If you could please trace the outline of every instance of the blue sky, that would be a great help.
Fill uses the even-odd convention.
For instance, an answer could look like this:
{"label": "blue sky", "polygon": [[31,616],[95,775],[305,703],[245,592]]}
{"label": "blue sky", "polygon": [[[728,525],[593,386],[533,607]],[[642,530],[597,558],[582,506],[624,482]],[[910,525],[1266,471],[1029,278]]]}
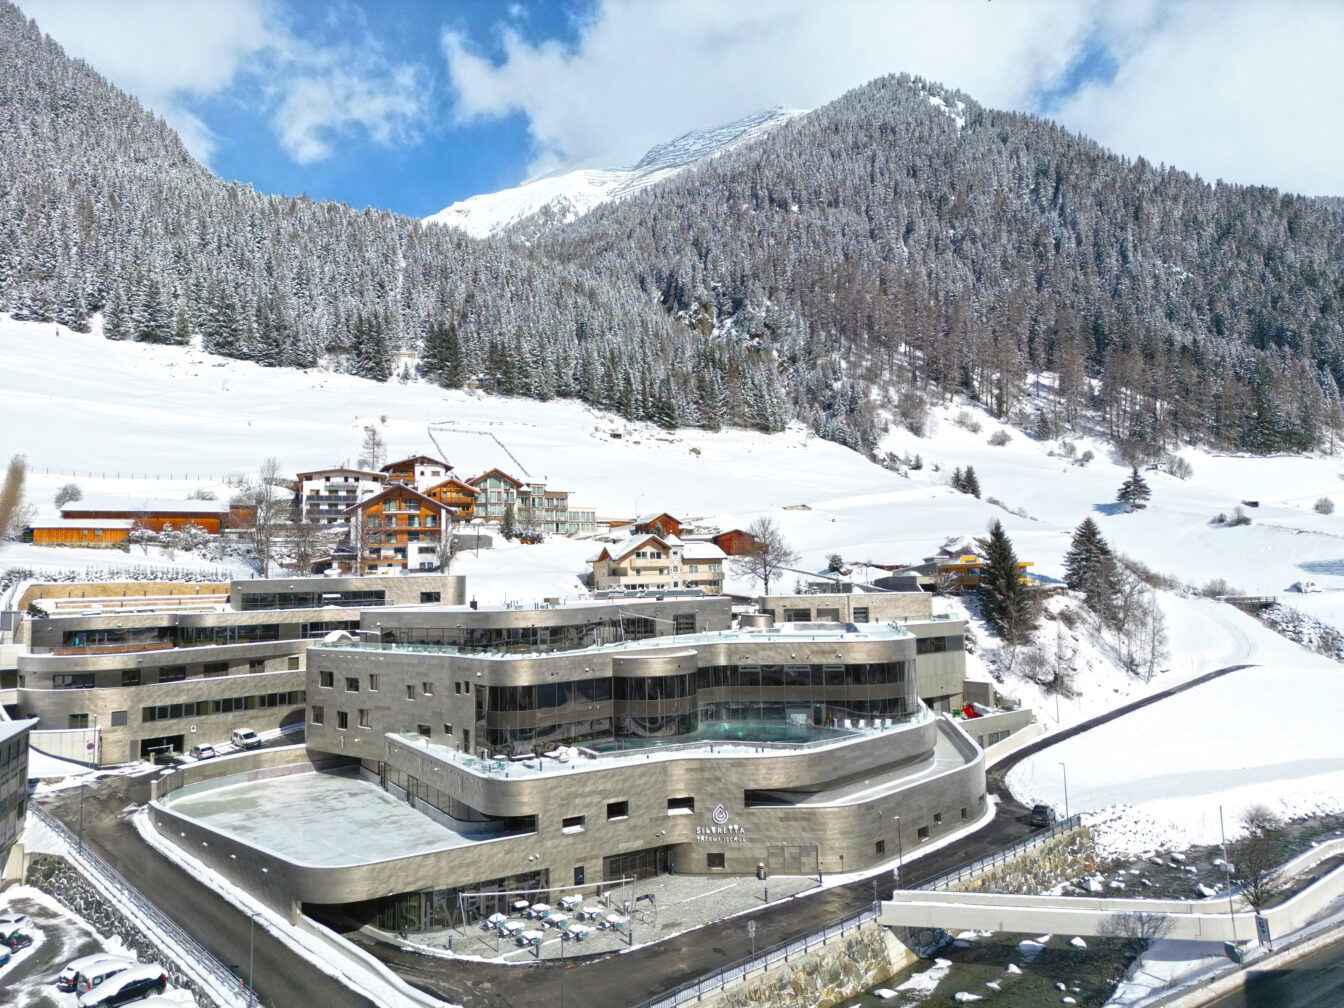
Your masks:
{"label": "blue sky", "polygon": [[303,194],[423,216],[475,193],[495,191],[549,170],[631,163],[654,142],[775,105],[811,109],[880,74],[907,70],[961,88],[986,104],[1046,114],[1126,154],[1172,163],[1205,176],[1327,194],[1344,194],[1344,142],[1333,128],[1344,93],[1344,6],[1327,0],[1125,0],[1008,0],[616,0],[19,0],[20,6],[60,43],[160,114],[215,173],[274,193]]}

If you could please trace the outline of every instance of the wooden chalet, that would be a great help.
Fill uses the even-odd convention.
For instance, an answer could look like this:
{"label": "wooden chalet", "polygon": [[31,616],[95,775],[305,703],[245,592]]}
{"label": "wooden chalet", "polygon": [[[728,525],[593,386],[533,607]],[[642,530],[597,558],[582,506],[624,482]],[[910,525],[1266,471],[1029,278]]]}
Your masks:
{"label": "wooden chalet", "polygon": [[477,487],[456,478],[450,478],[424,490],[425,495],[454,509],[459,519],[469,519],[473,517],[477,498],[481,492]]}
{"label": "wooden chalet", "polygon": [[453,467],[445,461],[423,455],[418,455],[386,464],[380,470],[389,482],[396,482],[418,486],[427,486],[437,482],[450,475]]}
{"label": "wooden chalet", "polygon": [[651,513],[636,518],[634,522],[633,534],[654,534],[664,536],[681,536],[682,523],[673,516],[667,513]]}
{"label": "wooden chalet", "polygon": [[346,509],[345,514],[349,522],[351,547],[354,553],[353,563],[357,573],[383,573],[401,570],[438,570],[446,559],[454,509],[402,483],[393,482],[386,489]]}
{"label": "wooden chalet", "polygon": [[756,540],[746,531],[739,529],[731,529],[712,536],[709,541],[715,544],[728,556],[740,556],[752,553],[756,548]]}
{"label": "wooden chalet", "polygon": [[30,526],[35,544],[49,546],[116,547],[127,542],[135,522],[128,519],[57,519],[35,523]]}
{"label": "wooden chalet", "polygon": [[211,534],[220,534],[226,523],[230,509],[227,502],[199,500],[147,500],[130,504],[118,502],[78,501],[67,504],[60,511],[64,519],[77,522],[100,521],[129,521],[156,532],[170,525],[174,528],[180,528],[188,524],[194,524]]}

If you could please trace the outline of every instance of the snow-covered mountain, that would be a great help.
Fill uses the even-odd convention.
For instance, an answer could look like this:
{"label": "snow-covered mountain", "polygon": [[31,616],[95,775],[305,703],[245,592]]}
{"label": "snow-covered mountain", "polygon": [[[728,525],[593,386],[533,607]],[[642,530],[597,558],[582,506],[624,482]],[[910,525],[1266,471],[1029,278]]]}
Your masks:
{"label": "snow-covered mountain", "polygon": [[548,226],[564,223],[582,216],[601,203],[628,196],[673,175],[706,158],[715,156],[768,132],[806,110],[789,110],[776,107],[718,126],[692,131],[652,147],[633,167],[609,169],[584,169],[551,174],[515,187],[462,200],[424,219],[425,223],[451,225],[475,237],[486,237],[530,217],[541,215]]}

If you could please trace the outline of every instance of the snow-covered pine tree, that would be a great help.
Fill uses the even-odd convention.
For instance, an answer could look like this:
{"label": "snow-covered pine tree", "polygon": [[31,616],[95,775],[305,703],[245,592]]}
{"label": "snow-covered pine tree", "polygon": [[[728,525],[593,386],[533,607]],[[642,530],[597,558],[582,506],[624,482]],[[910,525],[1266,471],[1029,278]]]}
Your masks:
{"label": "snow-covered pine tree", "polygon": [[1039,605],[1034,588],[1024,578],[1011,542],[999,521],[995,520],[990,527],[988,536],[980,542],[986,564],[980,576],[979,589],[983,612],[988,623],[1006,643],[1019,644],[1028,642],[1038,622]]}
{"label": "snow-covered pine tree", "polygon": [[1117,585],[1117,573],[1116,562],[1111,550],[1093,519],[1088,516],[1076,529],[1064,558],[1065,585],[1083,595],[1086,606],[1103,620],[1108,619],[1114,610]]}
{"label": "snow-covered pine tree", "polygon": [[1130,475],[1122,484],[1117,494],[1116,500],[1123,505],[1126,512],[1131,512],[1145,508],[1151,496],[1151,490],[1137,468],[1133,467]]}

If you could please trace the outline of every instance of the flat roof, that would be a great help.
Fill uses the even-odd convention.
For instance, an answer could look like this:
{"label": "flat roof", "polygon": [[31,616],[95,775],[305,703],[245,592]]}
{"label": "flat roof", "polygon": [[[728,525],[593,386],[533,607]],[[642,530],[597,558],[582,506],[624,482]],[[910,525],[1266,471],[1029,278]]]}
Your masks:
{"label": "flat roof", "polygon": [[477,841],[439,824],[371,783],[349,775],[326,772],[305,772],[278,777],[234,783],[196,785],[180,797],[170,797],[163,803],[173,811],[242,842],[300,864],[323,867],[341,867],[395,859],[464,846]]}
{"label": "flat roof", "polygon": [[913,638],[913,634],[896,624],[829,624],[812,622],[803,624],[783,624],[770,628],[744,628],[642,638],[638,640],[594,645],[582,648],[540,652],[496,652],[462,648],[450,645],[385,643],[373,641],[319,642],[313,646],[328,649],[462,655],[478,659],[514,661],[531,656],[552,657],[672,648],[718,643],[764,642],[785,643],[878,641]]}

